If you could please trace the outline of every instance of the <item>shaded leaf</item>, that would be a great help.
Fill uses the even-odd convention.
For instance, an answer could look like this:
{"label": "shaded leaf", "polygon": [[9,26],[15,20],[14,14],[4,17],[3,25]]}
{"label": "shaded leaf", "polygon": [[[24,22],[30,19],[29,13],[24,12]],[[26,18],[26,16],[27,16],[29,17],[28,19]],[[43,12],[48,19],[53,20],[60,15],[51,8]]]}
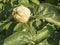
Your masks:
{"label": "shaded leaf", "polygon": [[3,29],[9,30],[8,29],[12,23],[13,22],[11,22],[7,23],[6,25],[4,25]]}
{"label": "shaded leaf", "polygon": [[51,3],[49,4],[57,5],[58,0],[45,0],[46,3]]}

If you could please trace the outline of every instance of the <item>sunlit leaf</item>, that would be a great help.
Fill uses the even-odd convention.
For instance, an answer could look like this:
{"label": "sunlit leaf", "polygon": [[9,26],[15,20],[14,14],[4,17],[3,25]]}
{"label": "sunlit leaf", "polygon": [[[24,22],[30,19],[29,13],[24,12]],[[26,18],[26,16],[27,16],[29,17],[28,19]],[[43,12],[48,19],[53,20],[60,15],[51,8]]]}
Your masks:
{"label": "sunlit leaf", "polygon": [[32,41],[32,36],[30,32],[23,32],[25,31],[21,32],[23,31],[19,31],[15,33],[10,36],[6,39],[5,38],[4,45],[21,45],[30,44],[28,43],[33,44],[35,43]]}
{"label": "sunlit leaf", "polygon": [[0,9],[4,8],[3,7],[3,4],[0,3]]}
{"label": "sunlit leaf", "polygon": [[32,2],[38,5],[40,4],[39,0],[31,0]]}

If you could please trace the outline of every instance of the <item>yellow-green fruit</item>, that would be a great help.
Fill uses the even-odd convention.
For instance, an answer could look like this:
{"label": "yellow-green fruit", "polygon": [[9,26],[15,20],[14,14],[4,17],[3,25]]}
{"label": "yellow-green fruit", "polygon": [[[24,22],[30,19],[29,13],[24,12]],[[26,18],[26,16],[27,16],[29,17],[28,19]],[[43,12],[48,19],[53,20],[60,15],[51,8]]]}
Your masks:
{"label": "yellow-green fruit", "polygon": [[14,19],[18,22],[26,23],[29,19],[31,15],[31,11],[26,7],[21,5],[22,6],[17,7],[13,9],[13,14],[12,14]]}

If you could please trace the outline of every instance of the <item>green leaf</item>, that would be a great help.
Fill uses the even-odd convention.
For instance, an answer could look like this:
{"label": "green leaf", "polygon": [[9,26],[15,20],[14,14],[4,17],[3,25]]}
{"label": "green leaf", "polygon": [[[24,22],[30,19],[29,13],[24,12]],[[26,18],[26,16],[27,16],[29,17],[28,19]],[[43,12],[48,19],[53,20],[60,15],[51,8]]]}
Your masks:
{"label": "green leaf", "polygon": [[38,44],[36,45],[50,45],[47,40],[46,38],[45,40],[41,42]]}
{"label": "green leaf", "polygon": [[36,30],[36,31],[40,29],[40,27],[41,23],[42,23],[40,19],[33,19],[35,20],[32,19],[31,23],[30,21],[30,27],[35,28],[32,30]]}
{"label": "green leaf", "polygon": [[22,28],[22,23],[18,23],[14,28],[13,30],[15,31],[20,30],[22,30],[23,26]]}
{"label": "green leaf", "polygon": [[[17,23],[13,30],[16,31],[20,31],[18,30],[22,31],[25,27],[26,29],[28,24],[22,23]],[[28,27],[29,27],[29,26],[28,25]]]}
{"label": "green leaf", "polygon": [[32,12],[36,15],[35,17],[39,18],[37,19],[42,19],[48,21],[46,22],[52,23],[57,26],[60,27],[60,8],[59,10],[56,6],[46,3],[42,3],[44,4],[40,4],[40,6],[37,6],[33,11],[37,10],[36,11],[36,13]]}
{"label": "green leaf", "polygon": [[[33,3],[28,0],[18,0],[18,5],[23,5],[30,8],[34,8],[34,7],[37,5]],[[31,10],[32,10],[33,9],[31,9]]]}
{"label": "green leaf", "polygon": [[18,1],[19,5],[23,5],[27,6],[31,5],[29,4],[29,0],[20,0]]}
{"label": "green leaf", "polygon": [[30,32],[22,31],[18,31],[16,32],[4,40],[4,45],[23,45],[30,44],[34,44],[34,42],[32,40],[32,36]]}
{"label": "green leaf", "polygon": [[45,26],[42,30],[38,31],[37,35],[36,36],[36,43],[38,43],[45,39],[46,37],[47,39],[50,35],[50,30],[49,32],[50,28],[49,30],[47,26]]}
{"label": "green leaf", "polygon": [[[36,34],[35,29],[34,31],[32,27],[29,27],[29,25],[25,23],[18,23],[14,29],[16,30],[14,31],[19,30],[16,32],[12,34],[12,35],[5,39],[4,44],[5,45],[24,45],[28,44],[29,45],[33,45],[31,44],[35,45],[35,42],[34,41],[36,37]],[[19,24],[20,24],[20,25],[19,26]],[[20,28],[21,28],[22,29],[20,29]],[[31,28],[32,28],[32,29],[31,30]],[[33,34],[33,32],[34,32],[34,33]],[[19,28],[19,29],[18,29],[18,28]]]}
{"label": "green leaf", "polygon": [[13,22],[6,23],[0,22],[0,32],[4,30],[4,29],[7,30],[8,30],[8,29],[12,23]]}
{"label": "green leaf", "polygon": [[51,3],[49,4],[57,5],[58,0],[45,0],[46,3]]}
{"label": "green leaf", "polygon": [[14,6],[14,2],[13,4],[14,0],[10,0],[12,1],[10,2],[12,6]]}
{"label": "green leaf", "polygon": [[0,22],[0,23],[0,32],[3,31],[3,27],[7,24]]}
{"label": "green leaf", "polygon": [[9,30],[8,29],[12,23],[13,22],[11,22],[7,23],[6,25],[4,25],[3,29]]}
{"label": "green leaf", "polygon": [[41,26],[41,22],[40,19],[36,19],[36,25],[38,28],[40,24]]}
{"label": "green leaf", "polygon": [[38,5],[40,4],[39,0],[31,0],[32,2]]}
{"label": "green leaf", "polygon": [[0,3],[0,9],[2,9],[3,5],[4,4]]}
{"label": "green leaf", "polygon": [[55,30],[56,29],[52,26],[54,25],[48,24],[44,27],[43,28],[43,29],[38,31],[36,36],[36,40],[35,40],[37,44],[43,41],[49,37],[52,35],[50,34],[53,34]]}

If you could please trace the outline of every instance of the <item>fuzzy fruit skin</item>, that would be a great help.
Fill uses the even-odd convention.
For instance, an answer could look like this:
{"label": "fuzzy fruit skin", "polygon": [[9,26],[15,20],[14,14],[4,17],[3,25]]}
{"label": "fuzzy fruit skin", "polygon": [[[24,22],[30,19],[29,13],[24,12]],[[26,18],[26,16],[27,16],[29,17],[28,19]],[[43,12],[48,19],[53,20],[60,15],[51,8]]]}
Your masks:
{"label": "fuzzy fruit skin", "polygon": [[21,22],[24,23],[28,22],[29,18],[30,18],[31,14],[30,10],[26,7],[22,6],[18,6],[20,7],[17,7],[13,9],[13,14],[12,12],[13,17],[17,22]]}

